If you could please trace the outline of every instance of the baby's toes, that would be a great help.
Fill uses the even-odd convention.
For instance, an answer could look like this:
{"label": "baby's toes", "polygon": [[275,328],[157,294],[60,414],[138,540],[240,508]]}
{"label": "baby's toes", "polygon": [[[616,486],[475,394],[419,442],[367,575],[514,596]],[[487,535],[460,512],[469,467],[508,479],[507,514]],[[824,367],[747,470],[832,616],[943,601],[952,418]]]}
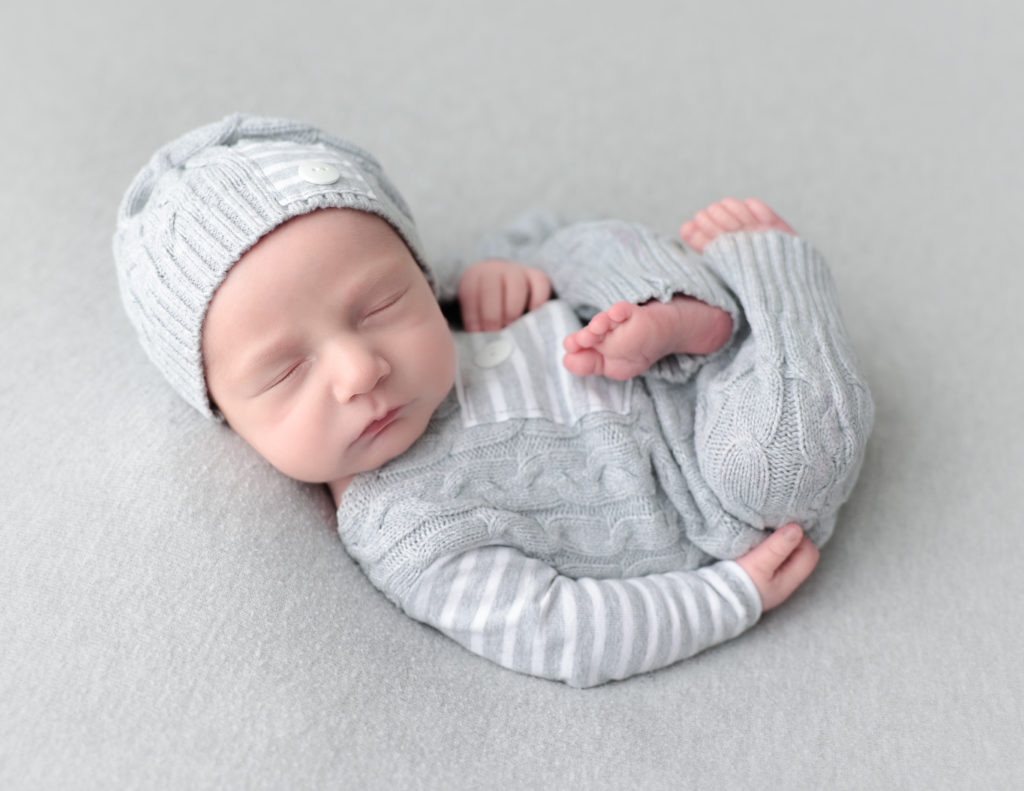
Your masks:
{"label": "baby's toes", "polygon": [[745,228],[749,228],[757,225],[757,219],[749,207],[744,203],[732,197],[721,200],[721,204],[738,222],[740,227]]}
{"label": "baby's toes", "polygon": [[567,336],[563,342],[563,346],[567,352],[574,353],[584,349],[589,349],[598,344],[603,337],[595,334],[588,326],[581,329]]}
{"label": "baby's toes", "polygon": [[577,331],[567,336],[563,340],[563,348],[570,354],[578,352],[584,348],[580,341],[578,336],[581,331]]}
{"label": "baby's toes", "polygon": [[703,251],[707,245],[711,242],[711,239],[699,229],[695,222],[691,220],[684,223],[680,229],[680,236],[687,245],[699,253]]}
{"label": "baby's toes", "polygon": [[726,232],[733,232],[741,229],[743,226],[741,219],[733,214],[723,203],[716,203],[708,207],[707,212],[719,227]]}
{"label": "baby's toes", "polygon": [[748,198],[744,203],[750,210],[761,224],[769,228],[780,230],[787,233],[795,233],[792,227],[790,226],[769,207],[764,202],[754,198]]}
{"label": "baby's toes", "polygon": [[595,345],[601,341],[613,327],[614,322],[608,311],[604,311],[595,315],[581,332],[588,332],[591,341],[586,346],[591,346]]}
{"label": "baby's toes", "polygon": [[703,209],[694,216],[694,221],[698,229],[706,236],[710,239],[714,239],[724,231],[717,223],[707,209]]}
{"label": "baby's toes", "polygon": [[632,316],[636,306],[632,303],[626,302],[617,302],[611,306],[605,314],[609,320],[609,326],[606,332],[614,329],[629,320]]}
{"label": "baby's toes", "polygon": [[584,349],[577,352],[566,354],[563,358],[563,365],[569,372],[577,376],[587,376],[601,374],[603,367],[603,357],[597,352],[590,349]]}

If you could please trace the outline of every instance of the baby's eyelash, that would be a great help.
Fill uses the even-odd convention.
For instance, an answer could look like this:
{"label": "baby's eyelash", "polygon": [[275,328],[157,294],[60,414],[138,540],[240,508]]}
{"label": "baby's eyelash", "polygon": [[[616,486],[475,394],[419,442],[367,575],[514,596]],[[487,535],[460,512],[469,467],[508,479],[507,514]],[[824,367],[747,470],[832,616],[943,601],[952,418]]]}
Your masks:
{"label": "baby's eyelash", "polygon": [[297,362],[289,367],[280,375],[271,381],[266,388],[266,390],[271,390],[289,379],[305,364],[306,360],[302,360]]}
{"label": "baby's eyelash", "polygon": [[402,290],[402,291],[390,297],[367,312],[366,316],[371,316],[381,312],[395,305],[405,294],[407,290]]}

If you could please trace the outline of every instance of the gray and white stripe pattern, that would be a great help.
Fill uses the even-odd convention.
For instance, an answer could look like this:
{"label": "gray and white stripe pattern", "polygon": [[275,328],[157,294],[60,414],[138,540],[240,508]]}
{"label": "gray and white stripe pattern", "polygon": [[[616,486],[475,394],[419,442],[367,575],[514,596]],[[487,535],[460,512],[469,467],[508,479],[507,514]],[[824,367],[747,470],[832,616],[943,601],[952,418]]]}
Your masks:
{"label": "gray and white stripe pattern", "polygon": [[329,163],[338,170],[338,179],[330,184],[330,191],[363,197],[377,201],[377,196],[357,165],[336,150],[320,143],[304,145],[283,141],[242,141],[235,145],[236,152],[243,154],[256,164],[273,185],[279,202],[284,205],[300,200],[307,200],[324,192],[324,185],[313,183],[299,174],[301,165]]}
{"label": "gray and white stripe pattern", "polygon": [[[561,340],[583,325],[568,304],[559,300],[552,300],[536,310],[526,314],[500,332],[486,333],[459,333],[456,337],[459,361],[456,385],[464,426],[469,427],[519,418],[543,418],[562,425],[572,425],[585,415],[600,412],[629,413],[633,381],[619,382],[596,377],[575,377],[560,363]],[[481,367],[476,361],[477,355],[497,341],[510,344],[512,350],[507,359],[492,367]]]}
{"label": "gray and white stripe pattern", "polygon": [[742,633],[760,618],[760,598],[750,578],[734,562],[725,561],[693,571],[680,571],[623,579],[573,578],[558,574],[552,567],[509,547],[487,547],[439,559],[422,575],[405,600],[404,607],[412,617],[431,624],[473,652],[519,672],[563,681],[573,686],[587,687],[664,667]]}

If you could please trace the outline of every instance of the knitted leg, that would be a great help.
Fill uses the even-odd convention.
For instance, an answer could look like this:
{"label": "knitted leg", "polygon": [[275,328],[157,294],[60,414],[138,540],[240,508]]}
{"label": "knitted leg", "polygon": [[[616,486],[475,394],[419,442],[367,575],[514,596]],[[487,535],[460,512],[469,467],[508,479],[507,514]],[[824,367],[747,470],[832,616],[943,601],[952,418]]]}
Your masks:
{"label": "knitted leg", "polygon": [[708,259],[740,298],[750,329],[734,354],[710,361],[699,374],[694,440],[702,476],[727,512],[756,527],[775,527],[792,520],[804,524],[829,520],[849,495],[858,474],[873,417],[873,405],[842,322],[830,274],[816,251],[801,239],[784,233],[732,234],[718,239],[705,251]]}

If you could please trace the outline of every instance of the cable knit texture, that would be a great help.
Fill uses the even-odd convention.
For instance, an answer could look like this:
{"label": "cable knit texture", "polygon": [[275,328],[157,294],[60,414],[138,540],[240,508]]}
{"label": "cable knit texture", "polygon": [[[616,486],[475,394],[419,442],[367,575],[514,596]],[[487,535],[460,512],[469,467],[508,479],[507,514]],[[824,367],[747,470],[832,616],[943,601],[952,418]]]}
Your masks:
{"label": "cable knit texture", "polygon": [[[511,546],[571,577],[612,578],[693,569],[740,555],[765,538],[764,529],[797,519],[819,545],[831,535],[837,509],[848,496],[857,475],[872,422],[872,402],[841,321],[830,276],[819,254],[804,240],[777,232],[729,235],[715,241],[702,257],[639,226],[616,221],[571,225],[542,240],[529,262],[548,271],[559,298],[498,333],[456,334],[459,363],[457,386],[438,410],[423,437],[409,451],[378,470],[355,477],[338,509],[339,534],[372,581],[400,605],[420,575],[438,559],[479,547]],[[618,301],[668,300],[675,293],[689,294],[728,311],[734,318],[734,336],[723,349],[707,357],[675,355],[628,383],[568,376],[561,364],[561,339],[589,315]],[[478,365],[480,350],[497,340],[514,350],[498,365]]]}
{"label": "cable knit texture", "polygon": [[159,149],[135,177],[120,204],[113,246],[123,304],[147,354],[171,385],[193,406],[207,417],[221,419],[209,399],[202,360],[202,326],[212,297],[233,266],[260,238],[291,218],[324,208],[349,208],[378,215],[396,230],[431,280],[433,275],[425,266],[418,234],[407,205],[372,155],[353,144],[298,121],[237,114],[188,132]]}
{"label": "cable knit texture", "polygon": [[727,236],[711,245],[706,256],[732,291],[742,295],[750,329],[734,361],[713,361],[701,372],[696,420],[698,458],[703,477],[728,512],[757,527],[777,525],[785,519],[803,523],[835,512],[848,497],[857,476],[873,414],[871,398],[856,367],[855,356],[843,328],[831,277],[820,255],[807,241],[783,233]]}

